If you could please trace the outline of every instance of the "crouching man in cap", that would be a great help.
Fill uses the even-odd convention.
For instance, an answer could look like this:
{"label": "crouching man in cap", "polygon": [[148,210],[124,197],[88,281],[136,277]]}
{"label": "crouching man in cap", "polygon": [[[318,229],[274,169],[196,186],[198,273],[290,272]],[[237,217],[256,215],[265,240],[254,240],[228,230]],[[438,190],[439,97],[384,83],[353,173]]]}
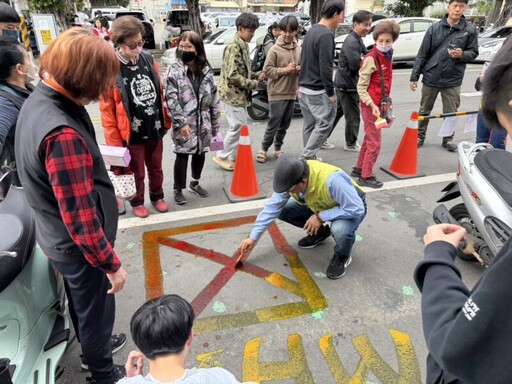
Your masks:
{"label": "crouching man in cap", "polygon": [[[303,228],[306,232],[307,236],[298,241],[298,245],[302,248],[312,248],[332,235],[335,241],[334,254],[326,272],[327,277],[331,279],[337,279],[344,276],[346,268],[351,262],[351,252],[355,239],[355,232],[366,215],[365,194],[341,168],[314,160],[305,161],[289,156],[282,156],[275,164],[273,185],[274,193],[263,209],[259,214],[248,238],[242,241],[240,248],[244,252],[252,249],[263,233],[274,220],[278,218],[295,226]],[[330,222],[330,226],[325,222]]]}

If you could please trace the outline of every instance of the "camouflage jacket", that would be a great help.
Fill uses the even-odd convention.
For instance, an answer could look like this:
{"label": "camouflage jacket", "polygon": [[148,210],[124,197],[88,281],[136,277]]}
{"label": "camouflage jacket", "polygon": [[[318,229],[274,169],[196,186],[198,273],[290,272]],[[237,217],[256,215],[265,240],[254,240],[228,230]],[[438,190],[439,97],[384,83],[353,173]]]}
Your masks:
{"label": "camouflage jacket", "polygon": [[227,45],[224,52],[219,84],[219,92],[221,100],[225,103],[235,106],[248,106],[250,101],[250,91],[256,87],[258,83],[257,80],[259,73],[252,73],[250,69],[249,45],[236,34],[233,41]]}

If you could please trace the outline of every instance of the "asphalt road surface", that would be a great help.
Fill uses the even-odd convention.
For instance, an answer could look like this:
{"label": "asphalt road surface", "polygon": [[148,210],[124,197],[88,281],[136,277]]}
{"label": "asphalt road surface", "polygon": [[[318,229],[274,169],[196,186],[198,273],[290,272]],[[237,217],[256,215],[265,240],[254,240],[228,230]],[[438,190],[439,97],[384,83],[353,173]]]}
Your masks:
{"label": "asphalt road surface", "polygon": [[[164,171],[166,200],[170,203],[170,212],[165,214],[152,213],[147,219],[136,219],[129,210],[121,219],[116,249],[129,275],[126,289],[117,296],[117,311],[115,331],[129,333],[129,320],[136,308],[148,298],[165,293],[178,293],[193,303],[197,315],[194,344],[187,365],[201,367],[222,366],[232,371],[239,380],[282,383],[420,383],[425,381],[425,360],[427,352],[421,328],[420,296],[412,277],[415,266],[423,257],[421,240],[427,226],[432,224],[432,212],[444,186],[455,177],[457,154],[448,152],[440,146],[441,138],[436,136],[442,121],[431,122],[425,145],[418,151],[418,171],[427,176],[400,181],[381,171],[380,166],[390,166],[412,112],[419,109],[420,92],[410,92],[408,85],[410,65],[394,69],[392,96],[397,119],[393,127],[383,132],[383,145],[375,171],[378,178],[384,182],[384,188],[368,192],[368,215],[359,228],[352,262],[343,278],[333,281],[325,278],[325,270],[332,255],[333,242],[330,238],[316,248],[305,250],[298,248],[297,241],[305,234],[300,230],[278,221],[261,240],[239,270],[232,266],[239,242],[249,233],[251,224],[265,201],[261,200],[230,204],[223,189],[231,186],[232,173],[219,169],[208,154],[201,184],[210,194],[208,198],[200,198],[185,191],[188,203],[177,207],[172,200],[172,170],[174,158],[169,135],[165,137]],[[324,161],[349,170],[355,165],[358,153],[344,151],[343,119],[330,139],[337,148],[318,152]],[[61,383],[83,383],[87,374],[80,371],[79,346],[75,340],[62,361],[65,370]],[[461,111],[477,110],[480,99],[474,92],[473,85],[481,66],[469,64],[462,90]],[[302,149],[302,118],[295,118],[288,132],[283,149],[286,153],[299,156]],[[275,160],[270,157],[266,164],[254,164],[260,189],[270,197]],[[467,285],[472,286],[483,271],[477,264],[457,261]],[[258,151],[266,123],[249,121],[253,156]],[[99,141],[103,139],[97,104],[88,108],[95,124]],[[465,117],[461,117],[455,139],[474,141],[474,132],[463,134]],[[115,356],[116,363],[123,363],[133,345],[130,338],[127,346]],[[433,111],[441,112],[440,100]],[[224,118],[221,129],[225,132],[227,125]],[[363,140],[362,126],[358,142]]]}

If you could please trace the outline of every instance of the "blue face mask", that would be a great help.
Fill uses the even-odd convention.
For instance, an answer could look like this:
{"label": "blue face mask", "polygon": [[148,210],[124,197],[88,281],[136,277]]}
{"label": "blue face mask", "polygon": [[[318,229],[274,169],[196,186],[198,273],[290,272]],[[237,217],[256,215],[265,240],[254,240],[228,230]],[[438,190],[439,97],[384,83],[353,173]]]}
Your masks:
{"label": "blue face mask", "polygon": [[18,42],[18,31],[16,30],[3,29],[2,32],[2,36],[6,39],[13,42]]}

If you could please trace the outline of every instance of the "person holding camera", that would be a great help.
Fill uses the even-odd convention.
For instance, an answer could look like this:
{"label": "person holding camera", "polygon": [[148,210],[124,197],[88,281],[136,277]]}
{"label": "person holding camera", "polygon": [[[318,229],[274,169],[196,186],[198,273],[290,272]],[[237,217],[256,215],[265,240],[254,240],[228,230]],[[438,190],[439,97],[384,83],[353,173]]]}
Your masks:
{"label": "person holding camera", "polygon": [[[417,89],[419,77],[423,75],[422,80],[423,84],[419,112],[420,117],[430,115],[439,92],[441,93],[443,108],[443,113],[455,113],[460,105],[460,92],[467,62],[474,60],[478,55],[478,34],[474,26],[467,23],[464,14],[469,0],[449,0],[448,13],[438,22],[429,27],[418,52],[410,78],[410,87],[413,92]],[[418,148],[424,144],[428,125],[428,120],[419,121]],[[443,137],[442,146],[451,152],[456,151],[457,145],[453,141],[453,135]]]}

